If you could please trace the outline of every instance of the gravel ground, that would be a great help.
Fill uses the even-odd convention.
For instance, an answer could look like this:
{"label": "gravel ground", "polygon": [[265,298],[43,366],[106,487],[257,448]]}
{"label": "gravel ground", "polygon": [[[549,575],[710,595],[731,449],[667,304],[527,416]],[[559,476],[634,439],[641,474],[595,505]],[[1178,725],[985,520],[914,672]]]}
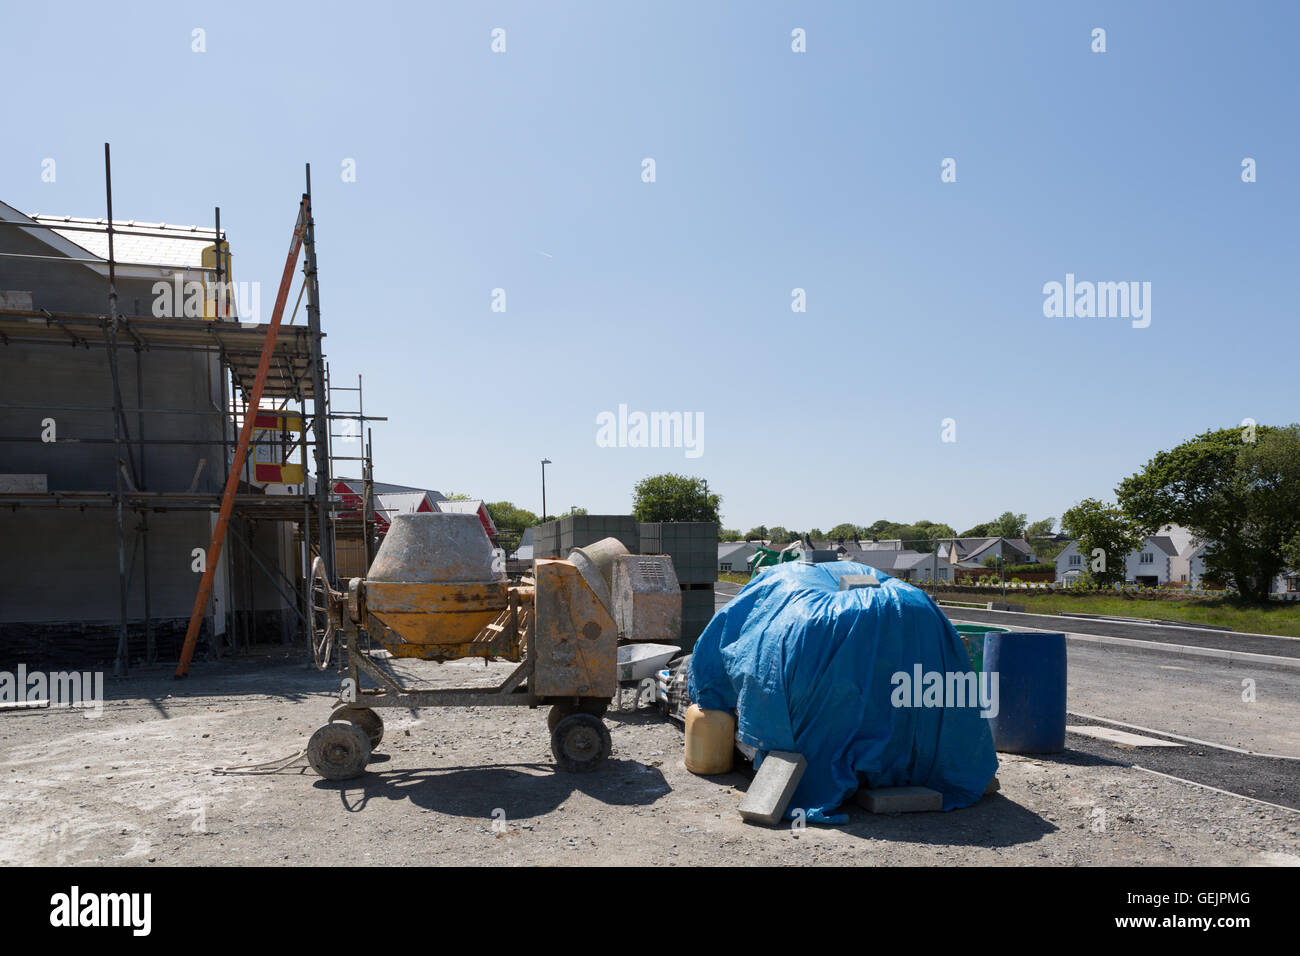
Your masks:
{"label": "gravel ground", "polygon": [[[103,715],[95,719],[69,710],[3,714],[0,726],[0,863],[141,865],[419,863],[510,864],[1012,864],[1300,864],[1300,815],[1150,774],[1113,759],[1072,750],[1046,760],[1001,755],[1000,790],[971,808],[945,813],[873,817],[854,807],[847,826],[767,829],[743,824],[736,810],[750,776],[695,777],[683,768],[681,729],[644,711],[608,714],[615,754],[591,775],[554,772],[543,710],[520,708],[453,708],[386,712],[386,734],[365,777],[341,784],[323,781],[302,765],[262,776],[213,774],[214,766],[253,763],[296,754],[330,711],[337,679],[285,658],[197,664],[188,682],[170,681],[167,668],[139,672],[128,681],[109,681]],[[403,671],[435,686],[497,683],[510,665],[409,663]]]}

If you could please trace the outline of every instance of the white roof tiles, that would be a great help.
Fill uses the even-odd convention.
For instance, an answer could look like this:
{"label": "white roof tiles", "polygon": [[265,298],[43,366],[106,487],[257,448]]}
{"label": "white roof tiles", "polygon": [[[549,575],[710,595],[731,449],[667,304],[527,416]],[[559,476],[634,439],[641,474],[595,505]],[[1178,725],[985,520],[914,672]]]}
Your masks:
{"label": "white roof tiles", "polygon": [[[113,227],[129,230],[128,234],[114,232],[113,249],[115,260],[124,263],[188,269],[202,267],[202,250],[215,242],[215,232],[212,228],[194,226],[180,227],[165,224],[114,220]],[[107,260],[109,250],[107,220],[37,214],[29,217],[33,220],[45,224],[66,223],[71,226],[91,228],[62,229],[54,228],[52,232],[84,249],[92,255]]]}

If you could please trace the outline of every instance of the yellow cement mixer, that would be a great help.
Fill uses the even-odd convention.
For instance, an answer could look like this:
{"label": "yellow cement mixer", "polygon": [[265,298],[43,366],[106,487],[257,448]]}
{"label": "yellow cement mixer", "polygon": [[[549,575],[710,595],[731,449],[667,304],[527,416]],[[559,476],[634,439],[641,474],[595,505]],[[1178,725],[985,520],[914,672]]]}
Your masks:
{"label": "yellow cement mixer", "polygon": [[[384,730],[377,708],[453,706],[550,706],[551,749],[560,769],[575,772],[591,771],[610,754],[610,737],[602,718],[617,687],[618,640],[676,639],[680,629],[680,596],[670,557],[632,555],[612,537],[575,551],[568,560],[536,560],[533,575],[514,587],[493,564],[493,552],[476,515],[421,513],[396,516],[365,578],[352,578],[345,594],[330,587],[319,561],[313,568],[313,653],[322,670],[335,658],[342,678],[338,705],[327,723],[314,733],[307,748],[308,763],[325,779],[346,779],[361,775]],[[375,643],[394,657],[444,661],[478,657],[518,662],[519,666],[497,688],[417,688],[403,687],[372,652]],[[361,687],[363,674],[376,686]]]}

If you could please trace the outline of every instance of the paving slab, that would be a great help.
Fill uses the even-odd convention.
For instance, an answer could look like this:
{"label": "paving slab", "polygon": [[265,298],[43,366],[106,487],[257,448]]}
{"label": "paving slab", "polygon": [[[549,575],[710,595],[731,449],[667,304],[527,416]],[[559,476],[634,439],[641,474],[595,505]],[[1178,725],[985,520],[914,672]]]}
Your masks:
{"label": "paving slab", "polygon": [[860,789],[855,797],[857,804],[872,813],[896,813],[942,811],[944,798],[940,792],[929,788],[917,786],[905,786],[903,787],[869,788]]}
{"label": "paving slab", "polygon": [[806,759],[800,754],[773,750],[765,757],[739,806],[739,814],[745,821],[769,826],[773,826],[781,821],[791,798],[807,766]]}

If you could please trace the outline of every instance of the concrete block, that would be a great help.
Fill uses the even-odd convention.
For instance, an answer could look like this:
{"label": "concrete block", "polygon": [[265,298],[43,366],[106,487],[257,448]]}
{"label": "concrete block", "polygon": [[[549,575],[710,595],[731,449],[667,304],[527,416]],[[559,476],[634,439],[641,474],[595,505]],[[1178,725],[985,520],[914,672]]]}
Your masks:
{"label": "concrete block", "polygon": [[778,824],[782,819],[789,802],[808,765],[802,755],[789,752],[775,751],[767,754],[739,806],[740,816],[748,822],[771,826]]}
{"label": "concrete block", "polygon": [[801,563],[809,564],[814,563],[823,563],[837,561],[839,556],[835,550],[825,549],[827,550],[817,550],[805,551],[800,559]]}
{"label": "concrete block", "polygon": [[864,588],[877,588],[881,586],[879,580],[873,575],[866,574],[862,575],[844,575],[839,580],[839,590],[843,591]]}
{"label": "concrete block", "polygon": [[943,798],[941,793],[926,787],[912,786],[898,787],[860,789],[855,798],[857,804],[872,813],[892,813],[942,811]]}

